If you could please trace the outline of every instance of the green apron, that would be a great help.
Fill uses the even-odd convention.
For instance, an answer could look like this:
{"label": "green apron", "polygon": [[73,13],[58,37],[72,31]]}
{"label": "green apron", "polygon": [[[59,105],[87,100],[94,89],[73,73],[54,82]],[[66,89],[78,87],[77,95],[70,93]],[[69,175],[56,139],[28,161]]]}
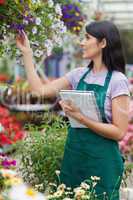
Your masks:
{"label": "green apron", "polygon": [[[64,156],[62,163],[60,178],[61,182],[66,184],[66,186],[74,188],[80,185],[80,183],[87,179],[88,179],[92,176],[96,176],[101,178],[96,187],[96,192],[100,199],[119,200],[119,189],[123,172],[123,160],[120,153],[117,141],[110,139],[104,137],[99,135],[90,129],[88,128],[76,128],[68,127],[68,134],[65,147]],[[104,123],[108,123],[105,117],[105,112],[104,107],[106,94],[108,87],[112,74],[112,72],[108,72],[105,81],[104,86],[99,85],[95,84],[87,84],[84,80],[87,75],[90,71],[90,68],[83,76],[80,80],[76,90],[94,91],[97,103]],[[105,196],[105,191],[106,193],[106,199]]]}

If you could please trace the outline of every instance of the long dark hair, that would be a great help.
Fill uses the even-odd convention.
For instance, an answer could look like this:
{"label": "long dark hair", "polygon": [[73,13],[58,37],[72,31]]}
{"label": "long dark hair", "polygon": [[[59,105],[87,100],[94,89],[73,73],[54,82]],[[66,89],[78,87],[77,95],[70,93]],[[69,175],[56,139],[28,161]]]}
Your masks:
{"label": "long dark hair", "polygon": [[[105,38],[107,43],[106,47],[103,49],[102,60],[110,72],[111,71],[116,70],[121,72],[125,74],[125,60],[122,45],[121,41],[120,34],[117,28],[112,22],[108,21],[99,21],[97,22],[93,22],[87,25],[86,26],[86,32],[91,35],[95,37],[100,41]],[[93,61],[91,61],[88,67],[93,67]]]}

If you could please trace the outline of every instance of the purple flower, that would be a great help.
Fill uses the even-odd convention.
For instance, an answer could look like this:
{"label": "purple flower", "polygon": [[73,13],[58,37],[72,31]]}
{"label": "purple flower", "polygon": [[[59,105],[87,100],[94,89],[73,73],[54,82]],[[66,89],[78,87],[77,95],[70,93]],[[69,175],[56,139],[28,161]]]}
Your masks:
{"label": "purple flower", "polygon": [[10,163],[11,165],[16,166],[16,162],[17,164],[16,160],[12,160]]}
{"label": "purple flower", "polygon": [[80,12],[80,11],[79,7],[75,6],[76,13],[77,12],[81,13]]}
{"label": "purple flower", "polygon": [[0,156],[5,157],[7,155],[4,153],[0,153]]}
{"label": "purple flower", "polygon": [[68,9],[71,9],[69,10],[73,9],[74,5],[72,4],[68,4]]}
{"label": "purple flower", "polygon": [[4,168],[9,168],[11,166],[16,166],[16,160],[14,160],[10,161],[6,159],[2,161],[1,164]]}
{"label": "purple flower", "polygon": [[2,161],[1,165],[5,168],[9,168],[10,166],[10,162],[9,161],[5,159],[6,160]]}
{"label": "purple flower", "polygon": [[10,26],[10,28],[18,31],[20,30],[20,31],[24,30],[25,25],[23,24],[12,23]]}
{"label": "purple flower", "polygon": [[35,18],[32,17],[34,16],[29,15],[27,16],[23,16],[24,20],[28,21],[28,23],[35,23]]}
{"label": "purple flower", "polygon": [[62,15],[63,13],[62,19],[64,22],[64,23],[68,28],[69,29],[73,31],[74,29],[72,28],[79,28],[74,31],[77,33],[79,32],[81,27],[82,27],[82,23],[78,23],[81,22],[85,21],[84,20],[84,17],[82,15],[79,7],[75,4],[67,4],[65,5],[64,5],[60,8],[62,8]]}

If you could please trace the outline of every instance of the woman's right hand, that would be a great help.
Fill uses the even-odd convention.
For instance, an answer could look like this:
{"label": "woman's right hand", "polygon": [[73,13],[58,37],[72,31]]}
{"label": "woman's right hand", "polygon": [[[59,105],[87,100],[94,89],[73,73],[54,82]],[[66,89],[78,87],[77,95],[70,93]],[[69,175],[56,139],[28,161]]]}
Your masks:
{"label": "woman's right hand", "polygon": [[30,47],[30,43],[26,34],[23,30],[21,33],[16,36],[16,43],[17,47],[21,50],[23,54],[25,54],[29,52],[32,52],[32,49]]}

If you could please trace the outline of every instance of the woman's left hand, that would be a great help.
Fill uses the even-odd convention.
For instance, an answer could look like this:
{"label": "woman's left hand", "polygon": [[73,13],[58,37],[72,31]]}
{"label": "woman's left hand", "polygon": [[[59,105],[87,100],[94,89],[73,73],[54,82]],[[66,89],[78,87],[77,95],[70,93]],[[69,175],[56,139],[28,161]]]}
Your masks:
{"label": "woman's left hand", "polygon": [[80,121],[82,114],[81,110],[76,106],[74,105],[72,101],[68,100],[64,101],[62,100],[60,101],[59,102],[59,103],[61,106],[66,115],[67,115],[79,121]]}

